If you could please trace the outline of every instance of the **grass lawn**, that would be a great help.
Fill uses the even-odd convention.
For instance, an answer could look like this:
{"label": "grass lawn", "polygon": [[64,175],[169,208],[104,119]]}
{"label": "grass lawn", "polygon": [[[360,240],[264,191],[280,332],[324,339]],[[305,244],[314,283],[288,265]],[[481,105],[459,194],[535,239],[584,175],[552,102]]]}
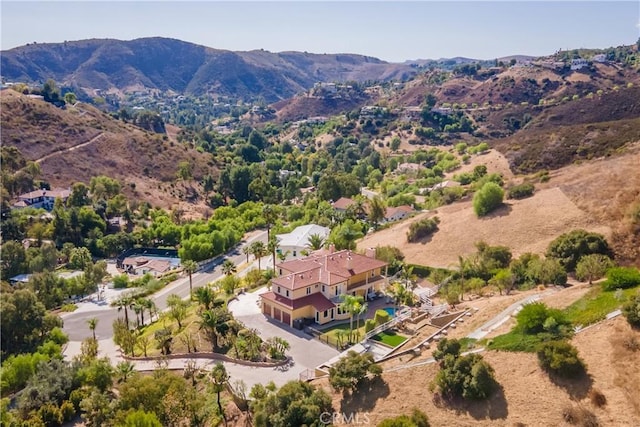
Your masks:
{"label": "grass lawn", "polygon": [[626,289],[619,291],[604,291],[601,286],[596,285],[588,293],[568,307],[564,311],[570,321],[575,325],[581,325],[585,326],[601,320],[605,318],[607,314],[619,308],[622,304],[636,293],[638,289],[637,287]]}
{"label": "grass lawn", "polygon": [[539,335],[524,334],[518,331],[513,330],[508,333],[498,336],[492,339],[487,340],[486,344],[487,348],[494,350],[512,351],[535,352],[538,344],[542,342],[542,337]]}
{"label": "grass lawn", "polygon": [[[334,326],[325,330],[322,335],[320,335],[319,339],[324,342],[337,347],[339,341],[338,338],[338,334],[344,333],[349,334],[349,322],[344,324]],[[365,333],[364,325],[357,329],[355,328],[356,324],[354,321],[353,327],[354,325],[353,333],[356,341],[363,337]],[[345,344],[349,341],[346,334],[340,341],[341,343]]]}
{"label": "grass lawn", "polygon": [[389,346],[394,348],[398,346],[408,339],[406,336],[399,334],[392,330],[388,330],[380,333],[372,337],[372,339],[383,343]]}

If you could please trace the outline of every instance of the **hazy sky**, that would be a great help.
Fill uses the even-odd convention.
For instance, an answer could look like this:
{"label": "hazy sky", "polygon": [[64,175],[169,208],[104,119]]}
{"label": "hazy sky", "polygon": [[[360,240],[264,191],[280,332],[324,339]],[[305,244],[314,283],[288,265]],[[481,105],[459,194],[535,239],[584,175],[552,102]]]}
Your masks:
{"label": "hazy sky", "polygon": [[561,49],[585,47],[601,48],[635,43],[640,35],[640,2],[548,1],[411,1],[338,2],[296,1],[281,2],[151,1],[123,2],[9,1],[1,0],[1,46],[3,50],[33,42],[43,43],[94,38],[114,38],[126,40],[142,37],[159,36],[175,38],[216,48],[234,50],[264,49],[274,52],[293,50],[317,53],[358,53],[398,62],[410,59],[460,56],[487,59],[513,54],[546,55]]}

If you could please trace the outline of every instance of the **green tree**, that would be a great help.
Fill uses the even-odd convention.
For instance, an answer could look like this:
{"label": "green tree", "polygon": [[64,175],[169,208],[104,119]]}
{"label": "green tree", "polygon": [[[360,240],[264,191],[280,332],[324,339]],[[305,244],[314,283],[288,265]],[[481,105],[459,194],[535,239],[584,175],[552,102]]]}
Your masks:
{"label": "green tree", "polygon": [[372,375],[379,378],[382,372],[382,368],[374,362],[372,354],[367,353],[361,355],[354,351],[350,351],[329,369],[329,381],[332,388],[337,391],[346,392],[354,392],[364,382],[368,375]]}
{"label": "green tree", "polygon": [[89,328],[92,332],[93,339],[96,340],[96,336],[95,331],[97,327],[99,319],[98,319],[94,317],[87,320],[87,325],[88,323]]}
{"label": "green tree", "polygon": [[36,347],[42,343],[48,332],[45,323],[45,315],[46,311],[45,306],[41,303],[33,292],[27,289],[19,289],[11,293],[2,292],[0,296],[0,311],[2,314],[2,320],[0,323],[0,341],[3,356],[34,351]]}
{"label": "green tree", "polygon": [[3,244],[1,249],[2,255],[0,262],[2,269],[2,279],[7,280],[12,277],[25,272],[26,270],[26,253],[23,245],[15,241],[10,240]]}
{"label": "green tree", "polygon": [[197,302],[203,306],[205,310],[209,310],[214,302],[215,296],[215,291],[208,285],[196,289],[195,294],[195,298]]}
{"label": "green tree", "polygon": [[186,318],[188,305],[188,302],[185,301],[176,294],[170,294],[167,299],[167,303],[169,310],[169,316],[173,319],[178,323],[178,328],[182,330],[182,321]]}
{"label": "green tree", "polygon": [[398,136],[394,136],[396,137],[393,137],[390,143],[390,150],[394,152],[398,150],[401,144],[401,140]]}
{"label": "green tree", "polygon": [[183,271],[187,273],[189,277],[189,281],[190,299],[193,299],[193,293],[192,274],[196,272],[198,269],[198,265],[195,261],[191,260],[186,260],[182,262]]}
{"label": "green tree", "polygon": [[548,308],[544,303],[538,302],[533,302],[523,306],[516,316],[517,324],[516,328],[523,333],[528,334],[537,334],[549,329],[549,325],[553,324],[555,329],[559,331],[563,330],[567,333],[570,324],[563,312],[559,310]]}
{"label": "green tree", "polygon": [[64,96],[65,103],[68,104],[72,105],[76,103],[77,99],[76,95],[72,92],[67,92]]}
{"label": "green tree", "polygon": [[255,387],[251,391],[251,396],[258,396],[253,407],[254,413],[254,422],[256,427],[279,426],[302,426],[319,427],[324,424],[321,418],[322,414],[328,414],[333,413],[330,396],[323,390],[305,382],[299,381],[290,381],[274,392],[275,386],[262,387],[261,392]]}
{"label": "green tree", "polygon": [[141,410],[137,410],[128,414],[124,421],[124,427],[162,427],[162,425],[155,414],[151,412],[146,412]]}
{"label": "green tree", "polygon": [[69,267],[73,269],[80,270],[84,270],[88,265],[92,264],[92,257],[90,251],[85,247],[80,247],[78,248],[73,248],[70,253],[69,260]]}
{"label": "green tree", "polygon": [[350,317],[349,340],[352,341],[353,329],[353,316],[361,309],[359,308],[364,302],[363,296],[357,296],[345,294],[342,296],[342,300],[339,305],[340,309],[344,312],[349,313]]}
{"label": "green tree", "polygon": [[590,254],[582,257],[576,266],[576,276],[579,280],[584,281],[586,280],[591,286],[593,280],[597,280],[603,277],[609,268],[613,267],[613,263],[610,258],[605,255],[599,254]]}
{"label": "green tree", "polygon": [[373,223],[374,227],[377,227],[380,221],[384,219],[386,211],[386,207],[384,201],[380,197],[376,196],[370,201],[369,205],[369,209],[368,218],[371,223]]}
{"label": "green tree", "polygon": [[602,234],[588,232],[584,230],[578,229],[562,235],[551,242],[548,247],[546,255],[548,257],[557,259],[564,268],[568,271],[574,271],[579,260],[585,255],[594,254],[611,255],[611,251],[605,238]]}
{"label": "green tree", "polygon": [[486,182],[475,194],[473,200],[474,211],[478,217],[485,216],[502,205],[504,194],[504,192],[498,184],[491,182]]}
{"label": "green tree", "polygon": [[577,349],[569,343],[564,341],[549,341],[541,344],[537,351],[537,354],[541,367],[547,371],[565,377],[574,377],[584,372],[585,368],[584,362],[579,358]]}
{"label": "green tree", "polygon": [[210,377],[212,381],[212,386],[213,390],[216,394],[218,410],[224,419],[226,418],[221,402],[221,392],[224,391],[229,379],[229,376],[226,369],[222,363],[218,362],[213,368],[210,374]]}
{"label": "green tree", "polygon": [[232,318],[229,313],[225,308],[211,308],[213,309],[206,310],[200,313],[199,328],[200,330],[204,330],[207,334],[212,344],[212,351],[214,352],[218,351],[219,347],[218,342],[220,337],[224,336],[229,329],[228,321]]}
{"label": "green tree", "polygon": [[632,267],[615,267],[609,269],[607,272],[607,279],[603,284],[603,288],[606,290],[610,290],[631,288],[640,284],[640,270]]}

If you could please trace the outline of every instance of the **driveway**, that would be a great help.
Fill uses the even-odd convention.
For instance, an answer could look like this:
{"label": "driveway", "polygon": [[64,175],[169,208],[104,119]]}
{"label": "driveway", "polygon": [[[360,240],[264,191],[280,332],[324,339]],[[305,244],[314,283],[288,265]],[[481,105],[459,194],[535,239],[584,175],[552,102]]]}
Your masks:
{"label": "driveway", "polygon": [[288,353],[293,359],[294,365],[289,368],[298,374],[307,369],[313,369],[338,355],[339,351],[302,332],[275,321],[269,320],[261,313],[258,303],[260,294],[267,291],[266,287],[254,292],[242,294],[238,296],[237,300],[231,301],[228,306],[235,318],[241,322],[248,328],[256,329],[264,340],[276,336],[283,338],[289,343],[291,347]]}

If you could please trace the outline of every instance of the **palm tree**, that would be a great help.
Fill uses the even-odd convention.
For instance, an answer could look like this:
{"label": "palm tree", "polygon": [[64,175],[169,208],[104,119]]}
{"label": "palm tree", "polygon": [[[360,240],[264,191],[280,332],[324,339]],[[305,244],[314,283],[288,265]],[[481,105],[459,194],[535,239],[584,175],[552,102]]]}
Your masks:
{"label": "palm tree", "polygon": [[277,212],[273,209],[275,208],[271,205],[264,205],[262,212],[264,218],[266,223],[267,231],[267,240],[269,241],[271,237],[270,232],[272,226],[275,222],[278,216]]}
{"label": "palm tree", "polygon": [[314,251],[320,249],[324,246],[325,240],[321,235],[316,233],[317,234],[311,234],[308,239],[307,247]]}
{"label": "palm tree", "polygon": [[368,309],[368,303],[364,302],[362,303],[358,303],[354,308],[354,313],[357,317],[356,318],[356,330],[359,335],[359,320],[361,315],[366,313]]}
{"label": "palm tree", "polygon": [[386,207],[384,201],[380,197],[376,196],[370,202],[368,220],[373,224],[374,228],[378,227],[379,223],[385,216],[386,211]]}
{"label": "palm tree", "polygon": [[251,252],[258,261],[258,270],[261,271],[261,258],[266,255],[267,250],[263,241],[256,241],[251,244]]}
{"label": "palm tree", "polygon": [[88,325],[90,330],[92,331],[93,338],[94,342],[96,339],[96,335],[95,331],[98,323],[98,319],[94,317],[87,320]]}
{"label": "palm tree", "polygon": [[120,361],[116,366],[116,373],[118,377],[117,383],[127,382],[128,377],[134,373],[134,366],[131,362],[127,361]]}
{"label": "palm tree", "polygon": [[353,318],[359,308],[356,307],[362,304],[364,300],[361,296],[347,295],[343,295],[343,300],[340,304],[340,308],[341,310],[350,314],[350,325],[349,340],[351,343],[353,331]]}
{"label": "palm tree", "polygon": [[229,276],[235,274],[237,271],[235,264],[231,260],[227,259],[223,262],[222,267],[222,271],[224,275]]}
{"label": "palm tree", "polygon": [[203,287],[197,288],[195,292],[195,298],[198,303],[204,306],[205,310],[209,310],[211,307],[215,298],[215,293],[211,287],[207,285]]}
{"label": "palm tree", "polygon": [[272,256],[272,260],[273,270],[275,273],[276,267],[276,252],[278,245],[277,237],[276,239],[274,235],[274,237],[269,239],[268,242],[267,247],[268,251]]}
{"label": "palm tree", "polygon": [[217,395],[217,404],[221,415],[226,422],[226,418],[222,407],[220,398],[220,394],[224,389],[229,379],[229,376],[224,365],[219,361],[214,367],[210,375],[213,385],[213,390]]}
{"label": "palm tree", "polygon": [[196,272],[198,268],[198,264],[195,261],[191,260],[187,260],[183,262],[182,261],[183,271],[184,271],[189,275],[189,279],[190,299],[194,298],[193,297],[192,278],[192,274]]}
{"label": "palm tree", "polygon": [[[287,257],[291,252],[292,251],[288,250],[286,251],[282,251],[277,255],[280,261],[283,262],[285,261]],[[302,252],[301,253],[302,255]]]}
{"label": "palm tree", "polygon": [[228,326],[226,323],[229,319],[228,313],[223,309],[210,309],[200,313],[199,328],[201,330],[205,330],[207,334],[208,334],[212,344],[212,351],[216,352],[218,348],[218,341],[219,335],[223,334],[228,330]]}
{"label": "palm tree", "polygon": [[132,299],[130,295],[123,295],[114,302],[114,304],[117,308],[118,313],[119,312],[124,309],[125,318],[125,322],[127,326],[127,328],[129,327],[128,308],[131,303]]}
{"label": "palm tree", "polygon": [[251,248],[249,245],[245,245],[242,249],[243,254],[247,255],[246,256],[246,263],[250,262],[249,261],[249,254],[251,254]]}

